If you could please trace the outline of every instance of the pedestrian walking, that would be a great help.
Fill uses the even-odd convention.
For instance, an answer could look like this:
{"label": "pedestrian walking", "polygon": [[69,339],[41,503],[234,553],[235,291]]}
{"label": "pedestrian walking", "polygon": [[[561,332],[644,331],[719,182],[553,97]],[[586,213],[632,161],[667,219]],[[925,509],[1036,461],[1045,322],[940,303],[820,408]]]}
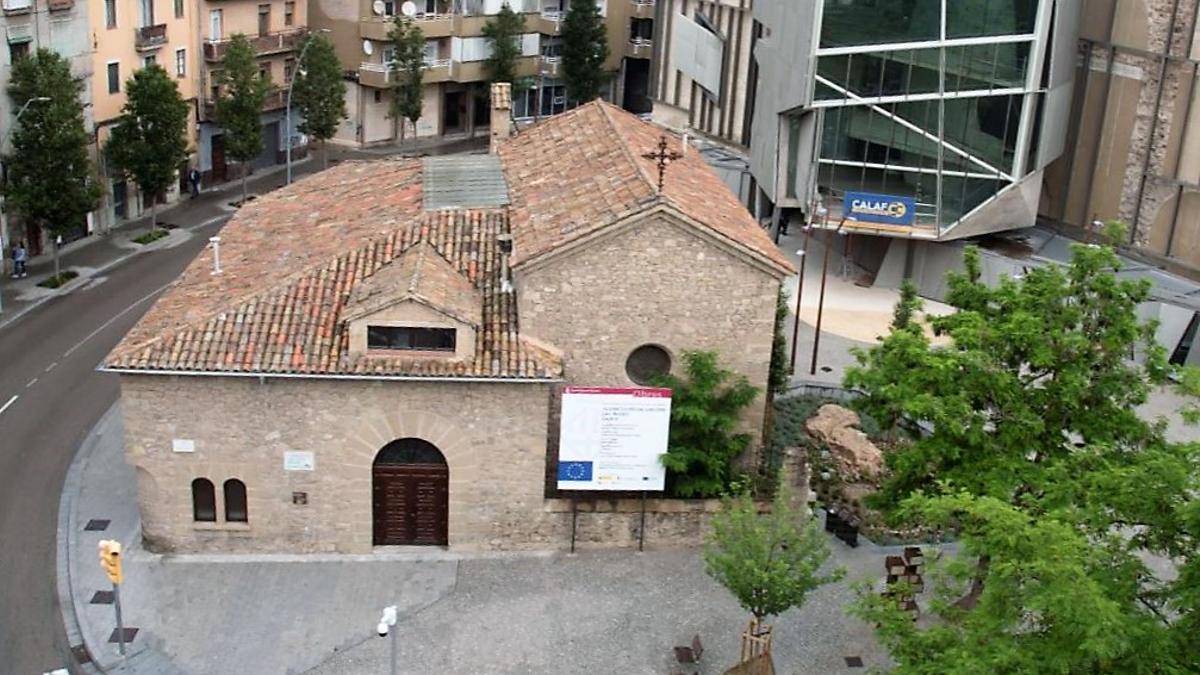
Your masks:
{"label": "pedestrian walking", "polygon": [[188,174],[188,179],[191,186],[191,192],[192,198],[200,197],[200,187],[201,175],[197,168],[192,167]]}
{"label": "pedestrian walking", "polygon": [[28,254],[24,241],[19,241],[13,246],[12,257],[14,264],[13,278],[27,277],[26,267],[28,259]]}

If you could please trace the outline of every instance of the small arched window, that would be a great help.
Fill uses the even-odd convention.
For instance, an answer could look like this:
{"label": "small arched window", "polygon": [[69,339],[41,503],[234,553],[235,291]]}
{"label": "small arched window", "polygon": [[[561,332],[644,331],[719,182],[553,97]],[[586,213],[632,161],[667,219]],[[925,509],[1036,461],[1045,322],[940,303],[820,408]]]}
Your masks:
{"label": "small arched window", "polygon": [[248,522],[247,509],[246,488],[244,483],[237,479],[229,479],[224,482],[225,522]]}
{"label": "small arched window", "polygon": [[198,522],[216,522],[215,490],[213,483],[205,478],[197,478],[192,481],[193,519]]}

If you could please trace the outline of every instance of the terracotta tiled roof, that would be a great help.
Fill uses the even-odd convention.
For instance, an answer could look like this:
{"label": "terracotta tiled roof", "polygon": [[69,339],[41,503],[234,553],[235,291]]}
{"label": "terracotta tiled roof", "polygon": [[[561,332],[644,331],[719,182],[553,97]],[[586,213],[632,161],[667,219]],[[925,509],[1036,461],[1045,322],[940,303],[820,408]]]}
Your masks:
{"label": "terracotta tiled roof", "polygon": [[[478,291],[465,276],[440,254],[434,246],[425,239],[411,246],[394,261],[356,285],[342,314],[342,320],[351,320],[374,313],[386,307],[408,300],[414,300],[470,325],[477,327],[481,325],[482,299]],[[393,291],[397,288],[403,288],[404,292],[398,295]]]}
{"label": "terracotta tiled roof", "polygon": [[[106,359],[107,367],[125,370],[498,378],[559,378],[562,360],[550,349],[518,335],[515,298],[501,286],[507,272],[496,238],[510,229],[503,210],[450,210],[422,213],[418,162],[377,162],[339,166],[260,199],[245,207],[222,231],[222,274],[212,276],[210,257],[203,253]],[[475,359],[464,361],[433,358],[350,356],[344,311],[356,289],[378,273],[416,263],[422,275],[431,271],[453,286],[455,276],[482,299]],[[418,293],[427,286],[418,278]]]}
{"label": "terracotta tiled roof", "polygon": [[641,155],[654,151],[661,136],[667,134],[673,150],[682,149],[679,137],[610,104],[598,100],[539,123],[504,143],[499,149],[512,200],[515,245],[513,261],[514,267],[661,201],[687,217],[733,243],[767,259],[783,273],[795,273],[792,265],[696,150],[668,165],[662,196],[657,193],[657,164]]}

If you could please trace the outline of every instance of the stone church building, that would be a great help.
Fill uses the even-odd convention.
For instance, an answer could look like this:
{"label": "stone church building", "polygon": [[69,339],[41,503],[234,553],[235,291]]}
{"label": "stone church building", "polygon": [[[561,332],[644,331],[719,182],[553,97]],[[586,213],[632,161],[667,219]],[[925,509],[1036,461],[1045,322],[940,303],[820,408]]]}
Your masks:
{"label": "stone church building", "polygon": [[[683,350],[715,350],[724,364],[766,389],[777,291],[793,267],[694,150],[668,165],[660,193],[656,161],[642,156],[655,150],[663,131],[606,103],[596,102],[497,140],[492,154],[344,163],[249,203],[220,232],[218,271],[210,251],[199,256],[107,358],[103,369],[120,374],[128,462],[136,468],[143,532],[149,546],[167,551],[366,552],[384,545],[448,545],[452,550],[559,547],[568,535],[571,515],[548,507],[547,468],[556,458],[557,393],[563,384],[634,387],[653,373],[677,367]],[[747,429],[761,429],[765,400],[760,396],[746,416]],[[684,150],[679,138],[668,135],[669,150]]]}

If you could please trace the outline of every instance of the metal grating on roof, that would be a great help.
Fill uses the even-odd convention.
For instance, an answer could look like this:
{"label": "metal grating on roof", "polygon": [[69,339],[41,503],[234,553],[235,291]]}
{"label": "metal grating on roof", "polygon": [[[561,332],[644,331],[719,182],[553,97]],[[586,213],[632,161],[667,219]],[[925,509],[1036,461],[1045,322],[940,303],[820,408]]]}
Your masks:
{"label": "metal grating on roof", "polygon": [[509,204],[508,188],[503,176],[500,159],[494,155],[459,155],[428,157],[423,159],[423,204],[425,210],[495,208]]}

